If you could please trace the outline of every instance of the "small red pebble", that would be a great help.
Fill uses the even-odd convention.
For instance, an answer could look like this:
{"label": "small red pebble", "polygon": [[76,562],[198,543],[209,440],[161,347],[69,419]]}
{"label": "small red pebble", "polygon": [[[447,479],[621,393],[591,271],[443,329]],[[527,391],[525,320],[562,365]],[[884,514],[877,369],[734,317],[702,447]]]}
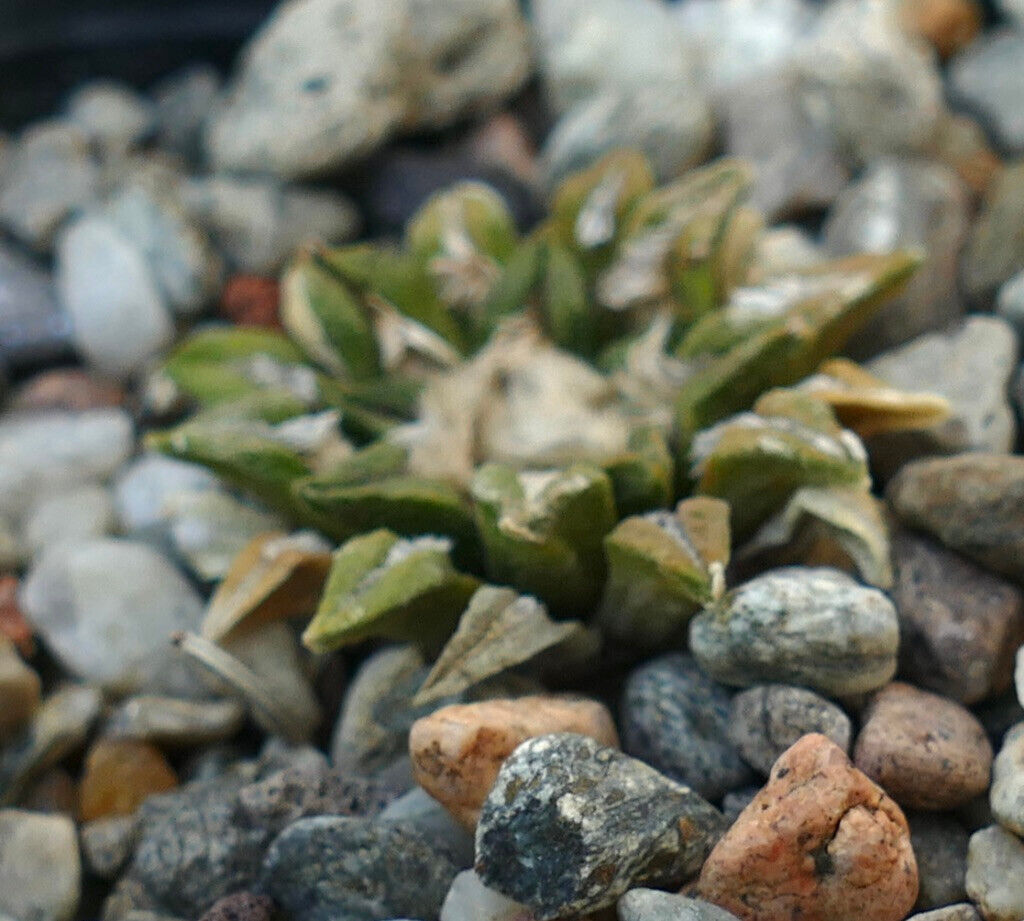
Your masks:
{"label": "small red pebble", "polygon": [[34,654],[35,648],[32,628],[25,618],[18,604],[18,596],[19,580],[13,576],[2,576],[0,580],[0,633],[12,642],[26,658]]}
{"label": "small red pebble", "polygon": [[252,275],[235,275],[228,280],[221,295],[220,313],[239,326],[254,326],[280,330],[282,326],[278,315],[279,299],[279,285],[275,279]]}

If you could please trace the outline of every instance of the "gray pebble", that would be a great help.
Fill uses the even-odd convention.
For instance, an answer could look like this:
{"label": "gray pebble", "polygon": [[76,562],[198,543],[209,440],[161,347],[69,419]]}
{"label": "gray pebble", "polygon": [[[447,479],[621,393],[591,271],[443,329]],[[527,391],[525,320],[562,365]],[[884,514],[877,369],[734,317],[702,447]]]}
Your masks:
{"label": "gray pebble", "polygon": [[585,913],[613,903],[635,885],[678,886],[696,872],[725,828],[722,815],[695,792],[665,777],[643,763],[585,737],[569,733],[536,737],[521,744],[505,762],[483,807],[476,834],[476,870],[484,884],[531,909],[540,920]]}
{"label": "gray pebble", "polygon": [[135,844],[138,827],[136,816],[113,816],[98,819],[82,824],[79,833],[82,855],[90,872],[103,879],[114,879],[123,868],[131,856]]}
{"label": "gray pebble", "polygon": [[987,921],[1020,921],[1024,916],[1024,841],[999,825],[993,825],[973,833],[969,843],[966,888],[969,897],[977,906]]}
{"label": "gray pebble", "polygon": [[776,759],[804,734],[819,733],[829,738],[845,751],[849,752],[852,733],[851,721],[841,708],[815,693],[802,688],[783,685],[760,685],[739,693],[733,698],[727,722],[729,737],[747,763],[763,774],[768,775]]}
{"label": "gray pebble", "polygon": [[620,722],[624,751],[645,762],[672,779],[688,785],[709,800],[716,801],[729,791],[750,782],[753,777],[728,735],[730,699],[729,691],[706,676],[690,656],[674,653],[653,660],[633,671],[626,682],[620,709]]}
{"label": "gray pebble", "polygon": [[941,813],[909,813],[907,817],[910,828],[912,846],[917,860],[920,889],[916,905],[918,909],[930,909],[948,905],[966,899],[965,881],[969,835],[968,830],[953,816]]}
{"label": "gray pebble", "polygon": [[637,888],[629,891],[620,898],[617,905],[619,921],[737,921],[733,914],[708,902],[662,891],[642,888]]}
{"label": "gray pebble", "polygon": [[117,706],[107,718],[103,727],[103,734],[111,737],[136,739],[171,748],[206,746],[232,737],[240,730],[245,718],[245,708],[236,701],[227,699],[199,701],[149,695],[140,695],[126,700]]}
{"label": "gray pebble", "polygon": [[804,685],[828,695],[850,695],[878,689],[895,675],[899,636],[897,616],[894,607],[882,592],[862,586],[844,573],[828,568],[789,567],[768,572],[733,590],[690,622],[690,648],[701,667],[719,682],[742,686],[771,682]]}
{"label": "gray pebble", "polygon": [[1000,824],[1019,835],[1024,835],[1024,723],[1019,723],[1007,732],[992,767],[992,783],[990,791],[990,802],[993,815]]}
{"label": "gray pebble", "polygon": [[297,821],[276,838],[266,856],[262,876],[262,885],[294,921],[334,921],[340,917],[354,921],[378,921],[401,913],[436,918],[452,881],[460,869],[446,852],[412,826],[391,822],[384,823],[360,818],[321,816]]}
{"label": "gray pebble", "polygon": [[982,921],[981,916],[973,905],[966,903],[960,903],[909,916],[908,921]]}
{"label": "gray pebble", "polygon": [[735,822],[740,814],[752,801],[760,791],[761,787],[746,787],[740,790],[729,792],[722,800],[722,810],[723,814],[730,825]]}
{"label": "gray pebble", "polygon": [[1020,91],[1021,74],[1024,70],[1024,36],[1019,29],[1005,29],[982,35],[963,50],[949,65],[949,83],[951,95],[985,121],[1001,146],[1013,152],[1024,152],[1024,98]]}

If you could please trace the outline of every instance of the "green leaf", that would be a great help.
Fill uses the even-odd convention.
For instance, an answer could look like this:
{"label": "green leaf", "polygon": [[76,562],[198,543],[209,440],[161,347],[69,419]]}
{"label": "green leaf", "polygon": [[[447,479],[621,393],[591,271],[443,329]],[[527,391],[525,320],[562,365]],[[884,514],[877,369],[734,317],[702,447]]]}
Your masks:
{"label": "green leaf", "polygon": [[612,483],[618,516],[629,516],[654,509],[667,507],[672,502],[675,472],[673,460],[664,436],[658,428],[647,426],[633,431],[630,436],[628,450],[605,463],[604,468]]}
{"label": "green leaf", "polygon": [[449,542],[431,536],[407,540],[387,530],[381,529],[350,539],[335,553],[325,590],[318,610],[303,635],[303,643],[313,651],[326,652],[373,637],[413,642],[428,652],[436,651],[452,632],[459,616],[478,585],[477,580],[456,570],[448,554]]}

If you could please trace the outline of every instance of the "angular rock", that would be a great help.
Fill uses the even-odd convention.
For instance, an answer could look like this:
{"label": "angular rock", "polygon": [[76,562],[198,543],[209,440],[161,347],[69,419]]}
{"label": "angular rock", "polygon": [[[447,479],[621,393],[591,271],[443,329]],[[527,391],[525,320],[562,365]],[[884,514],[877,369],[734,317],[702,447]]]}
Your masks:
{"label": "angular rock", "polygon": [[1000,171],[987,190],[982,210],[972,225],[971,233],[961,258],[961,284],[966,293],[980,304],[986,305],[1001,285],[1024,268],[1024,232],[1020,228],[1019,215],[1024,204],[1024,162],[1017,161],[1008,165]]}
{"label": "angular rock", "polygon": [[987,921],[1013,921],[1024,916],[1024,841],[997,824],[976,831],[970,838],[966,884],[967,893]]}
{"label": "angular rock", "polygon": [[72,212],[94,201],[99,191],[99,168],[90,155],[86,136],[76,127],[60,121],[38,123],[26,130],[20,137],[10,156],[0,194],[0,221],[19,239],[39,250],[48,249],[54,235],[61,224]]}
{"label": "angular rock", "polygon": [[509,700],[496,699],[440,708],[412,725],[409,738],[409,748],[415,779],[428,793],[439,801],[468,829],[475,828],[483,804],[493,786],[504,761],[518,746],[529,738],[556,733],[577,733],[594,739],[602,745],[618,747],[618,738],[611,715],[601,703],[579,699],[533,696]]}
{"label": "angular rock", "polygon": [[264,895],[255,895],[249,892],[239,892],[225,897],[219,900],[204,913],[199,921],[272,921],[276,913],[276,906],[272,899]]}
{"label": "angular rock", "polygon": [[1017,581],[1024,581],[1024,457],[994,454],[972,453],[946,458],[915,461],[902,469],[886,491],[890,505],[905,524],[931,533],[948,546],[974,559],[987,569],[1004,574]]}
{"label": "angular rock", "polygon": [[637,888],[629,891],[618,900],[617,909],[619,921],[735,921],[736,916],[711,903],[701,900],[651,889]]}
{"label": "angular rock", "polygon": [[843,751],[823,736],[811,734],[798,741],[774,765],[769,781],[721,840],[703,866],[698,887],[701,896],[749,921],[782,921],[796,917],[834,921],[900,921],[910,912],[918,892],[918,874],[907,823],[900,809],[885,793],[852,765]]}
{"label": "angular rock", "polygon": [[632,672],[627,679],[620,706],[624,750],[674,780],[690,787],[708,800],[719,801],[725,793],[751,782],[754,778],[729,737],[729,691],[704,675],[690,656],[673,652],[652,660]]}
{"label": "angular rock", "polygon": [[694,873],[725,826],[721,814],[690,789],[667,779],[642,763],[583,736],[558,734],[525,741],[506,761],[483,808],[477,831],[476,871],[484,884],[529,907],[540,920],[583,913],[614,903],[628,888],[638,885],[677,886]]}
{"label": "angular rock", "polygon": [[514,0],[476,0],[453,7],[443,2],[412,3],[407,0],[390,0],[385,5],[364,0],[306,0],[279,9],[250,42],[224,104],[212,114],[206,135],[207,150],[218,169],[273,173],[291,177],[327,172],[375,149],[399,129],[443,126],[464,115],[488,107],[516,89],[528,74],[527,30]]}
{"label": "angular rock", "polygon": [[801,684],[831,696],[851,694],[877,689],[895,674],[898,643],[898,619],[892,603],[879,591],[862,587],[846,574],[833,569],[792,567],[772,571],[741,586],[707,609],[690,622],[690,646],[698,664],[718,681],[743,687],[765,682]]}
{"label": "angular rock", "polygon": [[[928,256],[899,295],[889,301],[853,337],[847,347],[853,355],[870,355],[903,343],[923,333],[938,329],[959,318],[964,313],[957,289],[957,261],[969,227],[970,203],[966,188],[951,170],[930,160],[883,158],[873,160],[861,176],[840,194],[830,212],[823,231],[826,250],[836,255],[849,255],[860,252],[886,252],[898,248],[922,247]],[[911,389],[928,390],[924,382],[917,381]],[[889,382],[902,387],[902,380]]]}
{"label": "angular rock", "polygon": [[803,688],[781,685],[760,685],[741,692],[732,698],[726,724],[729,738],[746,762],[764,775],[768,775],[774,762],[803,735],[817,733],[828,738],[845,752],[849,753],[852,736],[851,720],[841,708],[822,697]]}
{"label": "angular rock", "polygon": [[1001,825],[1018,835],[1024,834],[1024,722],[1012,727],[1003,739],[1001,748],[992,765],[992,784],[990,792],[990,803],[993,816]]}
{"label": "angular rock", "polygon": [[8,914],[18,921],[68,921],[75,916],[80,896],[81,880],[81,867],[74,823],[66,816],[46,816],[19,810],[0,810],[0,914]]}
{"label": "angular rock", "polygon": [[1006,690],[1012,679],[1014,654],[1024,640],[1024,593],[1010,583],[986,571],[964,557],[924,537],[899,528],[893,536],[892,551],[895,580],[892,595],[900,620],[900,674],[914,684],[965,704],[973,704]]}
{"label": "angular rock", "polygon": [[900,804],[912,808],[936,811],[954,809],[987,790],[992,760],[992,750],[983,726],[968,710],[952,701],[901,682],[893,682],[874,695],[864,712],[862,726],[854,747],[854,764],[879,784]]}
{"label": "angular rock", "polygon": [[796,75],[790,69],[757,76],[732,87],[725,93],[722,103],[726,153],[754,163],[755,177],[751,195],[752,203],[770,218],[791,215],[830,205],[847,183],[848,172],[830,132],[809,118],[800,105]]}
{"label": "angular rock", "polygon": [[109,476],[132,452],[134,441],[131,418],[124,411],[117,409],[98,409],[75,413],[51,412],[11,417],[0,423],[0,513],[20,518],[37,498]]}
{"label": "angular rock", "polygon": [[413,827],[397,823],[378,823],[360,818],[319,816],[292,823],[271,845],[263,865],[262,886],[295,921],[327,921],[344,916],[372,921],[402,915],[436,918],[449,888],[459,869],[448,854]]}
{"label": "angular rock", "polygon": [[950,94],[957,101],[983,119],[1001,147],[1016,153],[1024,152],[1024,103],[1018,91],[1020,71],[1024,65],[1024,35],[1017,29],[1003,29],[986,35],[968,47],[951,62],[949,73]]}
{"label": "angular rock", "polygon": [[81,820],[88,821],[114,816],[130,816],[149,796],[163,793],[175,788],[178,783],[177,776],[160,751],[147,743],[130,740],[109,740],[101,739],[92,746],[87,754],[79,790],[79,812]]}
{"label": "angular rock", "polygon": [[942,907],[966,899],[965,880],[969,832],[960,821],[950,815],[920,812],[906,815],[910,825],[911,841],[917,862],[920,885],[916,908],[920,910]]}
{"label": "angular rock", "polygon": [[72,320],[75,344],[84,357],[101,371],[117,376],[128,376],[170,343],[173,336],[173,327],[164,297],[142,251],[109,220],[97,215],[84,215],[63,230],[57,243],[57,284],[61,302]]}
{"label": "angular rock", "polygon": [[202,617],[202,603],[196,591],[164,557],[145,544],[122,539],[98,538],[79,544],[54,546],[33,566],[22,588],[21,603],[27,617],[65,667],[78,676],[124,693],[145,689],[170,693],[193,693],[194,682],[182,663],[174,659],[168,642],[175,631],[197,629]]}
{"label": "angular rock", "polygon": [[952,412],[948,419],[929,428],[880,434],[868,440],[873,468],[889,479],[906,461],[920,456],[974,451],[1009,452],[1014,445],[1017,426],[1008,395],[1010,381],[1018,366],[1019,346],[1012,329],[1001,319],[975,316],[950,330],[923,335],[900,347],[877,357],[868,366],[871,371],[892,386],[929,392],[948,399]]}

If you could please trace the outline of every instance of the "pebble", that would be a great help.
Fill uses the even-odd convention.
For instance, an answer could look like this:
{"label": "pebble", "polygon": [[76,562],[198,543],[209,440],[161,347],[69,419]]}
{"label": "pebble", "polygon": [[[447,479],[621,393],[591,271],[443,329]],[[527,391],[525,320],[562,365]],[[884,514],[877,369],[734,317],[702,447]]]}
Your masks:
{"label": "pebble", "polygon": [[40,251],[48,250],[57,230],[70,214],[94,201],[99,191],[99,168],[91,157],[86,136],[79,128],[65,122],[51,121],[37,124],[27,129],[19,138],[10,156],[3,185],[0,189],[0,222],[18,239]]}
{"label": "pebble", "polygon": [[173,192],[144,181],[128,181],[105,202],[102,213],[119,233],[141,254],[164,303],[178,316],[193,316],[202,311],[215,297],[221,286],[221,260],[207,236],[183,207]]}
{"label": "pebble", "polygon": [[166,792],[178,786],[177,776],[159,749],[147,743],[133,740],[113,740],[99,739],[87,753],[79,792],[80,802],[79,814],[83,822],[107,817],[131,815],[149,796]]}
{"label": "pebble", "polygon": [[181,188],[182,203],[216,242],[233,268],[244,272],[276,274],[300,246],[311,241],[336,244],[352,238],[358,229],[360,220],[353,204],[338,192],[324,188],[290,185],[266,178],[215,175],[188,180]]}
{"label": "pebble", "polygon": [[990,803],[993,816],[1002,826],[1019,835],[1024,835],[1024,723],[1019,723],[1009,730],[1003,738],[1002,745],[992,765],[992,784],[990,792]]}
{"label": "pebble", "polygon": [[112,496],[106,487],[87,484],[63,492],[41,496],[39,501],[29,510],[24,525],[24,537],[26,545],[33,554],[40,554],[48,547],[61,542],[80,542],[107,534],[114,529],[115,517]]}
{"label": "pebble", "polygon": [[476,870],[484,884],[529,907],[540,921],[592,911],[611,904],[634,885],[677,886],[695,873],[725,826],[721,814],[689,788],[673,782],[641,762],[582,735],[558,734],[533,738],[522,744],[505,762],[483,808],[476,834]]}
{"label": "pebble", "polygon": [[813,30],[795,55],[803,105],[830,129],[838,145],[862,162],[880,156],[922,150],[933,137],[943,112],[943,87],[931,50],[905,33],[899,24],[897,12],[893,5],[872,3],[868,0],[840,0],[825,7]]}
{"label": "pebble", "polygon": [[769,572],[738,587],[690,622],[690,647],[700,667],[717,680],[727,684],[742,686],[773,682],[803,685],[827,695],[848,695],[874,690],[889,681],[895,673],[899,635],[897,615],[892,603],[879,591],[861,586],[845,573],[826,568],[789,567]]}
{"label": "pebble", "polygon": [[998,825],[993,825],[973,833],[969,843],[966,885],[968,896],[977,906],[986,921],[1018,921],[1024,917],[1024,843],[1015,835]]}
{"label": "pebble", "polygon": [[[828,215],[823,232],[825,248],[837,257],[863,252],[888,252],[900,248],[921,248],[928,255],[903,290],[868,321],[851,340],[849,347],[853,355],[872,355],[957,320],[964,313],[957,289],[957,260],[969,228],[970,203],[967,191],[955,173],[945,166],[923,159],[885,157],[872,160],[857,180],[840,193]],[[913,389],[926,390],[927,386],[919,385]]]}
{"label": "pebble", "polygon": [[992,132],[996,141],[1007,150],[1017,153],[1024,152],[1024,101],[1019,92],[1019,81],[1024,62],[1024,35],[1017,29],[1003,29],[983,36],[964,49],[951,63],[949,69],[949,87],[951,96],[983,119]]}
{"label": "pebble", "polygon": [[122,871],[130,858],[136,842],[138,823],[135,815],[116,815],[84,822],[80,825],[79,834],[82,856],[87,867],[92,874],[106,880],[112,880]]}
{"label": "pebble", "polygon": [[977,0],[903,0],[899,5],[901,23],[906,30],[931,44],[942,58],[947,58],[973,42],[982,26],[982,10]]}
{"label": "pebble", "polygon": [[783,685],[760,685],[741,692],[732,699],[726,722],[728,735],[742,757],[761,774],[768,775],[774,762],[792,745],[806,734],[817,733],[827,737],[845,752],[849,752],[852,735],[851,720],[841,708],[815,693],[802,688]]}
{"label": "pebble", "polygon": [[1021,271],[1003,284],[999,289],[996,308],[997,314],[1015,329],[1019,337],[1024,337],[1024,271]]}
{"label": "pebble", "polygon": [[524,906],[483,885],[475,871],[465,870],[457,875],[453,881],[441,908],[439,921],[533,921],[534,915]]}
{"label": "pebble", "polygon": [[82,356],[102,373],[126,378],[168,345],[173,337],[173,326],[164,298],[142,252],[112,221],[99,215],[92,214],[80,217],[63,229],[56,245],[56,278],[61,301],[72,320],[74,341]]}
{"label": "pebble", "polygon": [[947,458],[919,460],[905,466],[890,484],[887,493],[889,504],[904,523],[932,534],[948,546],[972,558],[986,568],[1024,582],[1024,457],[998,454],[970,453]]}
{"label": "pebble", "polygon": [[965,881],[969,832],[958,819],[946,814],[918,812],[906,815],[910,826],[911,841],[918,866],[919,880],[919,893],[916,906],[919,910],[935,908],[966,900]]}
{"label": "pebble", "polygon": [[619,921],[736,921],[736,916],[709,902],[652,889],[638,888],[627,892],[618,900],[617,909]]}
{"label": "pebble", "polygon": [[899,804],[911,808],[929,810],[948,810],[964,804],[988,788],[993,751],[983,727],[969,711],[955,702],[902,682],[893,682],[873,696],[863,715],[861,729],[855,744],[853,760],[857,767],[886,790]]}
{"label": "pebble", "polygon": [[38,497],[109,477],[131,454],[134,444],[132,422],[127,413],[119,409],[98,409],[75,413],[53,412],[10,417],[0,422],[0,513],[20,519]]}
{"label": "pebble", "polygon": [[127,398],[124,389],[116,382],[99,377],[83,369],[71,368],[59,368],[40,372],[21,384],[13,393],[6,407],[12,412],[35,413],[51,410],[70,412],[121,407]]}
{"label": "pebble", "polygon": [[726,794],[722,801],[722,811],[729,825],[733,823],[759,792],[761,787],[751,786]]}
{"label": "pebble", "polygon": [[0,701],[4,702],[0,710],[0,743],[6,741],[25,726],[38,708],[41,694],[41,682],[38,674],[23,661],[11,640],[0,634]]}
{"label": "pebble", "polygon": [[94,687],[70,685],[57,690],[47,697],[24,732],[0,754],[0,805],[16,798],[30,780],[75,752],[84,745],[89,731],[100,715],[102,697]]}
{"label": "pebble", "polygon": [[18,921],[70,921],[75,915],[80,897],[81,881],[81,866],[74,823],[67,816],[45,815],[18,810],[0,810],[0,914],[8,914]]}
{"label": "pebble", "polygon": [[[225,102],[211,114],[205,138],[209,156],[217,169],[271,173],[292,178],[330,171],[372,151],[399,130],[442,127],[461,116],[493,105],[519,87],[529,73],[528,30],[515,0],[471,0],[453,6],[441,0],[392,0],[382,5],[375,0],[304,0],[278,9],[249,42]],[[409,35],[420,39],[410,46]]]}
{"label": "pebble", "polygon": [[750,195],[752,204],[771,218],[795,215],[830,205],[847,184],[848,172],[830,130],[809,118],[799,103],[797,77],[791,69],[758,75],[733,86],[723,93],[720,106],[726,152],[752,163],[755,168],[755,178]]}
{"label": "pebble", "polygon": [[199,748],[229,739],[241,729],[245,716],[245,708],[234,700],[190,700],[147,695],[129,698],[117,706],[104,722],[103,734],[112,738],[133,739],[168,748]]}
{"label": "pebble", "polygon": [[992,184],[995,177],[1003,169],[1003,163],[994,151],[981,125],[974,118],[963,114],[947,113],[940,122],[937,134],[929,150],[929,155],[954,169],[961,179],[975,196],[984,195]]}
{"label": "pebble", "polygon": [[1014,653],[1024,640],[1024,594],[1018,587],[984,570],[966,558],[922,536],[898,528],[890,537],[895,580],[891,595],[900,618],[900,675],[919,686],[965,704],[973,704],[1006,690],[1011,684]]}
{"label": "pebble", "polygon": [[154,121],[153,107],[149,100],[126,85],[108,80],[94,80],[82,85],[72,94],[67,103],[67,118],[85,134],[93,143],[112,153],[123,153],[142,142],[153,129]]}
{"label": "pebble", "polygon": [[952,328],[919,336],[906,344],[876,358],[867,365],[869,371],[896,388],[933,393],[950,401],[951,414],[948,419],[928,429],[881,434],[868,440],[872,466],[888,478],[909,460],[922,456],[972,451],[1009,452],[1015,443],[1017,424],[1008,394],[1010,381],[1018,366],[1019,344],[1012,328],[1004,321],[995,317],[973,316]]}
{"label": "pebble", "polygon": [[319,816],[292,823],[271,845],[263,865],[262,885],[294,921],[331,921],[340,917],[384,919],[402,915],[435,918],[459,869],[449,855],[412,826],[348,817]]}
{"label": "pebble", "polygon": [[384,768],[408,751],[408,727],[388,719],[388,714],[411,708],[411,700],[426,674],[421,654],[412,646],[394,646],[377,651],[368,657],[357,670],[347,690],[339,717],[332,736],[331,760],[334,765],[362,774],[371,774]]}
{"label": "pebble", "polygon": [[221,488],[217,477],[204,467],[151,453],[147,453],[133,459],[119,471],[114,481],[114,497],[120,526],[131,536],[149,537],[165,541],[169,539],[170,515],[168,507],[176,496]]}
{"label": "pebble", "polygon": [[503,762],[523,742],[532,737],[561,732],[577,733],[591,737],[603,745],[618,747],[619,740],[611,714],[602,704],[589,700],[538,696],[529,696],[516,699],[495,699],[444,707],[414,722],[409,735],[409,750],[416,782],[446,807],[468,830],[476,827],[481,807],[493,786]]}
{"label": "pebble", "polygon": [[69,347],[70,323],[58,304],[56,293],[50,274],[18,250],[0,243],[0,363],[10,369],[21,369],[62,357]]}
{"label": "pebble", "polygon": [[656,177],[663,181],[672,179],[704,160],[712,148],[714,124],[710,103],[698,83],[683,87],[673,84],[655,84],[634,89],[611,89],[578,103],[561,117],[548,136],[542,155],[542,169],[547,187],[553,187],[570,173],[584,168],[611,150],[627,146],[640,148],[649,159]]}
{"label": "pebble", "polygon": [[235,275],[228,279],[221,294],[218,312],[235,325],[260,327],[268,329],[282,330],[279,312],[279,285],[276,279],[255,275]]}
{"label": "pebble", "polygon": [[221,88],[221,78],[216,68],[208,64],[198,63],[186,66],[162,79],[152,88],[151,95],[153,99],[157,138],[160,148],[180,154],[190,160],[198,160],[201,153],[201,142],[204,123],[209,113],[219,99]]}
{"label": "pebble", "polygon": [[22,585],[21,602],[25,615],[65,667],[75,675],[121,693],[141,690],[192,693],[195,684],[186,667],[173,656],[168,638],[177,631],[197,630],[203,615],[203,604],[192,585],[162,556],[146,544],[125,539],[97,538],[80,543],[54,545],[34,564]]}
{"label": "pebble", "polygon": [[624,751],[650,765],[671,779],[689,786],[709,801],[718,801],[728,792],[752,781],[753,777],[728,734],[730,699],[729,691],[706,676],[689,655],[671,653],[650,661],[632,672],[627,679],[620,706]]}
{"label": "pebble", "polygon": [[703,866],[698,887],[701,896],[749,921],[788,921],[795,917],[833,921],[902,921],[913,906],[918,892],[918,874],[906,819],[891,798],[852,765],[843,750],[822,735],[813,734],[803,737],[776,762],[768,782],[717,845]]}
{"label": "pebble", "polygon": [[1002,284],[1024,269],[1024,234],[1020,233],[1019,216],[1024,208],[1024,162],[1014,162],[1001,170],[989,187],[980,213],[975,220],[961,259],[961,283],[966,293],[980,304],[987,305]]}
{"label": "pebble", "polygon": [[472,865],[474,858],[474,836],[457,822],[447,810],[421,788],[416,786],[389,803],[380,814],[380,821],[397,821],[417,826],[425,836],[443,843],[459,865]]}
{"label": "pebble", "polygon": [[250,892],[238,892],[224,897],[212,905],[198,921],[272,921],[276,914],[276,906],[272,899],[265,895],[256,895]]}
{"label": "pebble", "polygon": [[907,921],[982,921],[982,917],[973,905],[966,903],[960,903],[913,915]]}

